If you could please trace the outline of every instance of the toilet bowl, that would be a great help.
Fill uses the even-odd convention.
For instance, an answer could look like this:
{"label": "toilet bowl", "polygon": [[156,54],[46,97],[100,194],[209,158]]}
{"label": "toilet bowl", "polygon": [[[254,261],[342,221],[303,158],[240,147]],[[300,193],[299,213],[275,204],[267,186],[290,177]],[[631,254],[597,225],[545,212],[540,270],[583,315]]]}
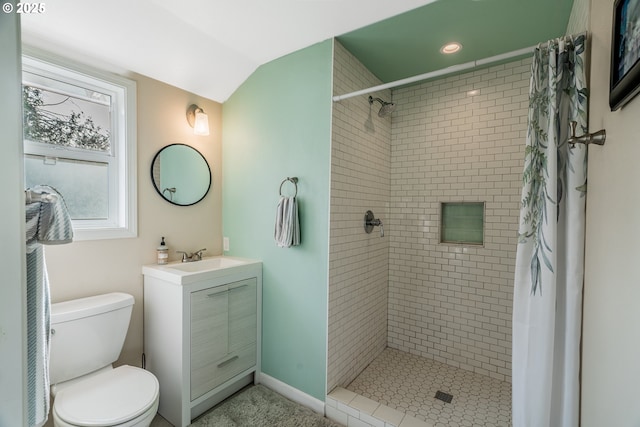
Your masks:
{"label": "toilet bowl", "polygon": [[146,370],[126,365],[113,368],[112,364],[119,356],[128,327],[133,304],[133,297],[127,294],[114,293],[53,304],[51,308],[51,338],[50,361],[51,392],[53,396],[52,418],[55,427],[148,427],[156,414],[159,400],[159,385],[155,376]]}

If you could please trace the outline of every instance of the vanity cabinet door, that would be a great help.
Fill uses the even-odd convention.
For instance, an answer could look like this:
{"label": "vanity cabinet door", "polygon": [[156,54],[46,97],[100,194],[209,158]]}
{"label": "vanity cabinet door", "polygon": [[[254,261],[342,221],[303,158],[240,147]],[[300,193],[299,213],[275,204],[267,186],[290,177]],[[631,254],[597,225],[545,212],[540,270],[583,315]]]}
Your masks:
{"label": "vanity cabinet door", "polygon": [[191,298],[191,400],[194,400],[245,370],[255,365],[257,360],[257,278],[251,278],[226,285],[193,292]]}
{"label": "vanity cabinet door", "polygon": [[251,345],[255,348],[257,333],[257,280],[253,278],[229,284],[229,353],[233,353]]}
{"label": "vanity cabinet door", "polygon": [[228,286],[220,286],[191,293],[191,401],[215,387],[218,360],[223,358],[227,355],[229,322]]}
{"label": "vanity cabinet door", "polygon": [[253,278],[228,284],[228,326],[227,351],[223,357],[214,359],[215,369],[213,384],[214,388],[255,365],[257,358],[257,314],[256,310],[257,298],[257,279]]}

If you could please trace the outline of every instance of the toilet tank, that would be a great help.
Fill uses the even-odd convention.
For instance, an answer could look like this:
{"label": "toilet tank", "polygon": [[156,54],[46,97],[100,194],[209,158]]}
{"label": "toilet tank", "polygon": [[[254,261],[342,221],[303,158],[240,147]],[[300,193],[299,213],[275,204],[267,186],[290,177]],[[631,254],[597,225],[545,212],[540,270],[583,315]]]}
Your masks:
{"label": "toilet tank", "polygon": [[51,385],[79,377],[110,365],[118,359],[126,336],[134,302],[133,296],[123,293],[111,293],[51,304],[51,333],[49,371]]}

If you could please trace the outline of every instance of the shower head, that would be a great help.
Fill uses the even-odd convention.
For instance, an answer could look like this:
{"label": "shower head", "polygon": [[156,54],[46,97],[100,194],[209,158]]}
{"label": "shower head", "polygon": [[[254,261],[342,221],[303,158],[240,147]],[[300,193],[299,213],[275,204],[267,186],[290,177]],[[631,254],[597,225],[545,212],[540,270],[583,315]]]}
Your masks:
{"label": "shower head", "polygon": [[385,117],[391,114],[396,108],[396,104],[392,102],[386,102],[379,98],[374,98],[371,96],[369,96],[369,104],[371,105],[374,101],[378,101],[381,105],[381,107],[378,113],[379,118],[380,117]]}

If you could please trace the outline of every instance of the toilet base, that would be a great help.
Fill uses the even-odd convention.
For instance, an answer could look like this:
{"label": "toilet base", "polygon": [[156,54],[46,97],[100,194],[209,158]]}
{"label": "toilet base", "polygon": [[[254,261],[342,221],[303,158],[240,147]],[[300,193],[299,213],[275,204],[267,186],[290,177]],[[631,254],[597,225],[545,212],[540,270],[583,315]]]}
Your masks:
{"label": "toilet base", "polygon": [[[149,427],[152,421],[157,413],[158,407],[158,400],[156,400],[153,406],[149,408],[146,412],[133,419],[127,422],[107,427]],[[72,424],[69,424],[59,418],[55,410],[55,403],[54,403],[52,412],[53,418],[53,423],[54,427],[79,427]]]}

